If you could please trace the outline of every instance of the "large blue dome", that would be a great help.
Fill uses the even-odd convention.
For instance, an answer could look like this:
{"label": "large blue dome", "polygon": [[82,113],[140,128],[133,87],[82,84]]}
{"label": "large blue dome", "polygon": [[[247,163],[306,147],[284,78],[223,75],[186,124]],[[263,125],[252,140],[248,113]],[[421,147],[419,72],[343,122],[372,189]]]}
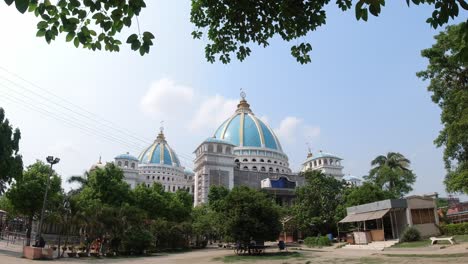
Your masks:
{"label": "large blue dome", "polygon": [[178,157],[174,151],[170,147],[167,143],[165,139],[164,135],[161,131],[154,143],[144,150],[138,157],[140,164],[160,164],[172,166],[181,167]]}
{"label": "large blue dome", "polygon": [[243,99],[239,104],[236,113],[224,122],[222,124],[216,131],[214,135],[215,138],[224,140],[240,147],[251,147],[266,148],[282,152],[281,144],[271,128],[253,114],[249,107],[249,104]]}

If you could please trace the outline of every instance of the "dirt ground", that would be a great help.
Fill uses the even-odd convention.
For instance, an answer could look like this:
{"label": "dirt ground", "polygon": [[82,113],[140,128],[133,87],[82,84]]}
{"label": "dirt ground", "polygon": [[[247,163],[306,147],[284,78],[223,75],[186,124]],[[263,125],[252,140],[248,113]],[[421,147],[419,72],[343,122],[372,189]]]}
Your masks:
{"label": "dirt ground", "polygon": [[[148,257],[109,258],[93,258],[75,259],[65,258],[57,260],[53,260],[53,263],[61,264],[80,263],[127,264],[152,264],[157,263],[178,264],[227,263],[253,263],[264,264],[269,263],[276,264],[301,264],[324,263],[344,263],[348,264],[361,263],[373,264],[388,263],[402,263],[415,264],[438,263],[468,263],[468,244],[464,243],[444,248],[430,248],[403,250],[375,251],[328,248],[309,250],[311,249],[294,250],[290,249],[289,251],[296,251],[300,253],[299,257],[295,257],[282,259],[274,259],[267,257],[263,257],[243,259],[233,258],[228,256],[235,256],[232,250],[214,248],[210,248],[181,253],[164,254]],[[21,258],[20,246],[10,246],[0,243],[0,264],[15,264],[30,263],[33,261]],[[269,249],[270,254],[278,251],[275,249]]]}

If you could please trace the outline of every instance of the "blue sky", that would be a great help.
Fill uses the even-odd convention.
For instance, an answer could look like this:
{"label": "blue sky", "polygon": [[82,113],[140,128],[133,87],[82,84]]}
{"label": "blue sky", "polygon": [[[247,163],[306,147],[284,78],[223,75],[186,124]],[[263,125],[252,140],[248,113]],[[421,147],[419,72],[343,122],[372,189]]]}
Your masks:
{"label": "blue sky", "polygon": [[[58,96],[106,119],[149,143],[155,137],[162,119],[169,143],[182,158],[184,164],[190,166],[189,155],[202,140],[212,134],[221,121],[232,113],[239,98],[239,89],[243,88],[254,113],[265,120],[276,130],[293,170],[297,170],[307,151],[306,142],[310,142],[313,151],[321,150],[339,155],[344,159],[345,173],[357,176],[365,175],[370,170],[370,161],[378,155],[393,151],[400,152],[409,158],[418,177],[414,193],[444,192],[442,150],[435,147],[433,141],[440,129],[440,110],[431,101],[424,82],[415,77],[416,72],[425,68],[427,61],[420,56],[420,50],[432,46],[436,32],[425,21],[432,11],[430,7],[407,7],[405,1],[388,1],[380,17],[370,17],[368,22],[356,21],[353,11],[343,13],[332,4],[328,9],[326,25],[302,39],[312,43],[312,63],[302,66],[291,57],[289,48],[297,41],[287,43],[275,38],[267,49],[254,47],[252,55],[243,62],[234,61],[228,65],[219,63],[209,64],[204,57],[204,46],[208,40],[192,40],[190,33],[195,27],[189,22],[190,1],[147,1],[148,6],[139,19],[143,30],[153,31],[156,39],[150,54],[142,57],[125,46],[120,53],[93,52],[75,48],[62,37],[50,45],[35,36],[36,19],[30,14],[21,16],[13,9],[0,4],[0,34],[4,40],[0,46],[0,65]],[[111,161],[113,157],[128,150],[137,156],[139,147],[130,148],[116,142],[109,142],[101,136],[91,135],[0,96],[0,106],[4,107],[11,122],[22,130],[21,152],[27,164],[51,154],[63,158],[57,169],[65,178],[82,173],[102,155],[103,160]],[[0,93],[13,94],[21,90],[0,78]],[[116,130],[93,122],[88,125],[110,135]],[[54,110],[53,104],[49,110],[60,115],[68,115],[64,109]],[[0,77],[14,78],[1,70]],[[467,18],[465,12],[456,21]],[[41,90],[35,90],[47,96],[51,96]]]}

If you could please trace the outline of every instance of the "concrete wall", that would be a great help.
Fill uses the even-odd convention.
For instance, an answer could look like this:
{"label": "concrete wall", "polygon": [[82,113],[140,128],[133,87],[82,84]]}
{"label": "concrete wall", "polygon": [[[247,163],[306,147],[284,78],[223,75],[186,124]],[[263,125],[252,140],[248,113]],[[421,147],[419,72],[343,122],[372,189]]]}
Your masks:
{"label": "concrete wall", "polygon": [[427,237],[440,235],[440,232],[438,228],[435,224],[431,223],[426,223],[428,224],[423,224],[413,225],[413,227],[420,231],[422,237]]}

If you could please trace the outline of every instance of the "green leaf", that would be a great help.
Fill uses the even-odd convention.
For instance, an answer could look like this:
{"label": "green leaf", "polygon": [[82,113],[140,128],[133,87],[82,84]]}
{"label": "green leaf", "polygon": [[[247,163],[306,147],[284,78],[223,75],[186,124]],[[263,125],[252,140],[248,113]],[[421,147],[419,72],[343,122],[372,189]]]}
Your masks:
{"label": "green leaf", "polygon": [[137,34],[133,34],[128,37],[126,42],[130,44],[130,43],[134,43],[137,39],[138,41],[138,37]]}
{"label": "green leaf", "polygon": [[41,21],[37,24],[37,28],[40,29],[44,29],[48,27],[48,23],[45,21]]}
{"label": "green leaf", "polygon": [[66,41],[68,42],[72,41],[75,36],[75,32],[69,32],[66,37]]}
{"label": "green leaf", "polygon": [[155,38],[153,34],[150,32],[144,32],[143,35],[143,39],[149,39],[147,40],[153,39]]}
{"label": "green leaf", "polygon": [[78,49],[79,43],[80,42],[78,38],[78,37],[75,37],[74,42],[75,47],[77,47]]}
{"label": "green leaf", "polygon": [[25,13],[28,8],[29,4],[29,0],[15,0],[15,5],[17,9],[20,13]]}
{"label": "green leaf", "polygon": [[37,37],[41,37],[45,36],[46,30],[45,29],[42,29],[38,30],[36,35]]}
{"label": "green leaf", "polygon": [[5,1],[7,5],[11,5],[12,4],[14,0],[5,0]]}

